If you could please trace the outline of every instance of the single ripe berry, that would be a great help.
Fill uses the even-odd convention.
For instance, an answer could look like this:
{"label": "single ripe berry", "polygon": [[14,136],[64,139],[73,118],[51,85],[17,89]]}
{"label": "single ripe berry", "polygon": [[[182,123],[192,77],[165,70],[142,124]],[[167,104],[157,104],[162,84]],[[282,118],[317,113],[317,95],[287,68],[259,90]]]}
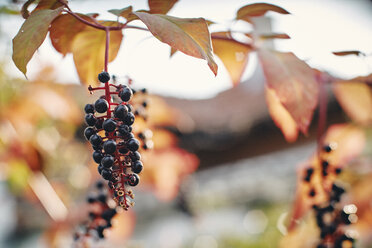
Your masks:
{"label": "single ripe berry", "polygon": [[119,125],[118,131],[120,134],[124,136],[128,134],[129,132],[130,134],[130,130],[129,126],[125,125],[121,125],[120,127]]}
{"label": "single ripe berry", "polygon": [[90,195],[87,197],[87,202],[91,204],[92,203],[96,202],[96,198]]}
{"label": "single ripe berry", "polygon": [[97,119],[97,121],[95,125],[96,128],[98,129],[102,129],[103,128],[103,124],[104,120],[102,118],[98,118],[100,119]]}
{"label": "single ripe berry", "polygon": [[97,167],[99,174],[101,174],[104,168],[102,165],[100,165]]}
{"label": "single ripe berry", "polygon": [[143,101],[142,104],[142,105],[145,109],[148,105],[147,101]]}
{"label": "single ripe berry", "polygon": [[87,127],[84,131],[84,135],[87,140],[89,140],[92,135],[96,134],[96,131],[91,127]]}
{"label": "single ripe berry", "polygon": [[97,181],[96,184],[96,188],[100,190],[103,189],[104,185],[105,184],[101,181]]}
{"label": "single ripe berry", "polygon": [[141,156],[139,152],[137,151],[133,152],[131,152],[130,157],[132,161],[133,162],[139,160],[141,160]]}
{"label": "single ripe berry", "polygon": [[102,141],[102,138],[97,134],[95,134],[91,136],[89,140],[90,142],[93,146],[97,146],[101,145]]}
{"label": "single ripe berry", "polygon": [[105,113],[108,109],[109,106],[107,101],[104,99],[101,98],[96,101],[94,106],[95,108],[98,113]]}
{"label": "single ripe berry", "polygon": [[128,112],[132,112],[133,110],[133,106],[130,104],[125,105],[127,106],[128,110]]}
{"label": "single ripe berry", "polygon": [[136,161],[133,163],[132,162],[131,168],[133,172],[139,174],[143,169],[143,165],[141,161],[138,160]]}
{"label": "single ripe berry", "polygon": [[133,139],[128,140],[127,144],[127,148],[131,151],[133,152],[138,150],[139,149],[139,145],[140,145],[138,140],[131,138]]}
{"label": "single ripe berry", "polygon": [[102,193],[103,194],[99,194],[97,197],[97,200],[103,203],[105,203],[107,199],[107,195]]}
{"label": "single ripe berry", "polygon": [[109,168],[113,166],[114,162],[114,158],[110,155],[107,155],[103,157],[101,161],[101,165],[106,168]]}
{"label": "single ripe berry", "polygon": [[138,185],[139,181],[139,176],[136,174],[133,174],[129,175],[128,179],[128,183],[130,186],[134,186]]}
{"label": "single ripe berry", "polygon": [[332,147],[329,145],[325,145],[323,148],[324,151],[328,153],[332,151]]}
{"label": "single ripe berry", "polygon": [[103,157],[103,154],[102,153],[98,151],[94,151],[93,153],[93,157],[94,161],[98,164],[100,164]]}
{"label": "single ripe berry", "polygon": [[130,100],[133,94],[132,90],[128,87],[124,87],[124,88],[120,90],[119,95],[119,97],[123,100],[121,101],[128,102]]}
{"label": "single ripe berry", "polygon": [[103,129],[108,132],[113,132],[115,130],[116,126],[116,122],[112,119],[106,119],[103,123]]}
{"label": "single ripe berry", "polygon": [[114,110],[114,116],[119,119],[124,120],[124,119],[128,113],[128,108],[124,105],[118,105]]}
{"label": "single ripe berry", "polygon": [[142,91],[141,92],[145,94],[147,93],[147,89],[145,88],[144,88],[140,90]]}
{"label": "single ripe berry", "polygon": [[111,171],[107,169],[103,169],[101,172],[101,176],[106,180],[110,180],[112,176]]}
{"label": "single ripe berry", "polygon": [[130,111],[124,119],[124,122],[125,124],[130,126],[131,125],[134,123],[135,119],[135,115],[132,113]]}
{"label": "single ripe berry", "polygon": [[107,140],[106,142],[105,140],[103,147],[104,151],[108,154],[113,154],[116,150],[116,146],[117,148],[116,142],[113,140]]}
{"label": "single ripe berry", "polygon": [[126,147],[123,147],[119,148],[118,152],[119,150],[119,153],[123,154],[127,154],[129,151]]}
{"label": "single ripe berry", "polygon": [[101,217],[107,221],[110,221],[116,214],[117,213],[115,209],[107,209],[103,211],[101,215]]}
{"label": "single ripe berry", "polygon": [[91,113],[93,114],[95,110],[94,107],[94,105],[92,104],[86,104],[85,108],[84,109],[86,114]]}
{"label": "single ripe berry", "polygon": [[108,72],[104,71],[102,72],[98,75],[98,80],[103,83],[105,83],[109,81],[110,80],[110,76]]}
{"label": "single ripe berry", "polygon": [[86,114],[85,119],[86,124],[89,126],[93,126],[95,125],[97,120],[93,114],[89,113],[90,114]]}

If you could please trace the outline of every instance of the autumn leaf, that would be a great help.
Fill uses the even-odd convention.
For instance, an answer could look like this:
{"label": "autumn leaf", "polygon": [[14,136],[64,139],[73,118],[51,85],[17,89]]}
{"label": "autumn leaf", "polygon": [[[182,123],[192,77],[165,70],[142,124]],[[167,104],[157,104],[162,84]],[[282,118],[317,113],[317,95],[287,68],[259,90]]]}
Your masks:
{"label": "autumn leaf", "polygon": [[[53,47],[64,56],[72,51],[72,44],[74,39],[77,34],[86,28],[86,25],[78,20],[74,17],[68,14],[58,16],[51,24],[50,29],[50,37]],[[90,18],[84,18],[84,15],[79,15],[84,19],[88,20]]]}
{"label": "autumn leaf", "polygon": [[55,9],[60,7],[64,5],[60,2],[63,2],[67,4],[67,0],[60,1],[56,0],[40,0],[34,11],[44,9]]}
{"label": "autumn leaf", "polygon": [[[94,85],[97,81],[97,76],[104,68],[105,47],[105,43],[106,39],[105,31],[87,27],[85,30],[77,34],[72,44],[72,52],[74,61],[80,80],[84,84],[90,84]],[[109,57],[108,60],[109,62],[113,61],[116,57],[120,47],[123,36],[121,31],[110,31]]]}
{"label": "autumn leaf", "polygon": [[271,117],[275,123],[281,130],[285,138],[288,142],[293,142],[297,139],[298,135],[298,127],[296,123],[290,114],[285,108],[280,101],[274,90],[266,86],[265,89],[265,94],[266,100],[268,107],[269,112]]}
{"label": "autumn leaf", "polygon": [[30,0],[26,1],[23,5],[21,9],[21,13],[23,18],[26,19],[28,18],[30,14],[28,10],[28,8],[32,3],[36,1],[37,0]]}
{"label": "autumn leaf", "polygon": [[130,6],[120,9],[112,9],[107,11],[119,17],[124,17],[122,18],[128,19],[128,17],[132,14],[132,10],[133,10],[132,6]]}
{"label": "autumn leaf", "polygon": [[169,11],[175,4],[179,0],[148,0],[148,4],[150,9],[150,13],[155,14],[167,14]]}
{"label": "autumn leaf", "polygon": [[244,72],[248,61],[249,54],[252,50],[251,45],[234,40],[229,34],[229,32],[219,32],[217,33],[212,33],[212,40],[213,50],[216,55],[220,58],[227,70],[231,78],[233,85],[235,86],[239,83]]}
{"label": "autumn leaf", "polygon": [[271,34],[266,34],[260,35],[260,38],[263,39],[290,39],[290,38],[287,34],[281,33],[273,33]]}
{"label": "autumn leaf", "polygon": [[218,67],[214,60],[212,53],[212,49],[210,36],[206,22],[203,18],[179,18],[165,15],[144,13],[140,12],[134,12],[144,23],[155,37],[161,41],[186,54],[198,58],[206,59],[210,68],[216,76]]}
{"label": "autumn leaf", "polygon": [[361,55],[365,56],[366,55],[362,52],[357,50],[353,50],[349,51],[342,51],[332,52],[334,55],[339,56],[355,55],[357,56]]}
{"label": "autumn leaf", "polygon": [[366,78],[361,77],[347,81],[340,81],[332,83],[332,88],[336,98],[347,115],[353,120],[360,124],[368,126],[368,125],[372,125],[372,86],[365,83]]}
{"label": "autumn leaf", "polygon": [[237,12],[236,19],[239,20],[244,20],[250,22],[250,18],[252,17],[256,17],[264,15],[269,11],[271,11],[282,14],[290,14],[289,12],[282,8],[278,6],[270,4],[264,3],[254,3],[256,4],[252,4],[246,5],[240,8]]}
{"label": "autumn leaf", "polygon": [[294,120],[300,131],[306,134],[313,115],[313,113],[318,101],[318,97],[319,87],[318,83],[315,79],[313,70],[304,62],[296,57],[293,53],[287,53],[277,52],[261,49],[257,52],[262,65],[266,80],[267,87],[274,90],[280,102]]}
{"label": "autumn leaf", "polygon": [[26,67],[33,55],[43,42],[47,34],[50,23],[61,13],[63,7],[53,10],[48,9],[35,11],[25,21],[17,34],[13,40],[13,60],[18,69],[26,75],[27,69]]}

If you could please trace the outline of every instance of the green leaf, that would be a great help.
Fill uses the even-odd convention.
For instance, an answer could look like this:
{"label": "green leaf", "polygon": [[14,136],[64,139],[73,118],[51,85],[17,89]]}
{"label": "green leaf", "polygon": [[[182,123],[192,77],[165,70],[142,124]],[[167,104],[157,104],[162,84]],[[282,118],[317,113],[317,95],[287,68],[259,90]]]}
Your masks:
{"label": "green leaf", "polygon": [[48,9],[44,10],[39,10],[32,13],[25,21],[21,27],[19,31],[13,40],[13,60],[18,69],[26,75],[27,69],[25,68],[35,52],[40,46],[43,42],[48,32],[49,25],[62,11],[63,7],[53,10]]}
{"label": "green leaf", "polygon": [[153,14],[138,12],[134,12],[148,28],[153,35],[162,42],[166,43],[176,50],[178,50],[190,56],[207,60],[209,67],[216,76],[218,67],[213,58],[210,34],[208,28],[206,21],[202,18],[178,18],[170,16],[158,14]]}
{"label": "green leaf", "polygon": [[14,15],[18,15],[21,13],[18,11],[13,9],[6,6],[1,6],[0,9],[0,14],[5,14]]}

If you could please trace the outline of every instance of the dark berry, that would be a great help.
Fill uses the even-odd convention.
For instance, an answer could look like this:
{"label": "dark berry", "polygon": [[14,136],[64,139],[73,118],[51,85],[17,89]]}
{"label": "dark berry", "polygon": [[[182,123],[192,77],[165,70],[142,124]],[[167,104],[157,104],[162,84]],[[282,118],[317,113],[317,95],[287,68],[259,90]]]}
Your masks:
{"label": "dark berry", "polygon": [[98,80],[103,83],[107,83],[110,79],[110,76],[108,72],[102,71],[104,72],[101,72],[98,76]]}
{"label": "dark berry", "polygon": [[104,236],[103,232],[105,228],[104,226],[97,226],[97,229],[96,230],[99,238],[102,239],[104,238]]}
{"label": "dark berry", "polygon": [[124,140],[126,141],[134,138],[134,137],[133,133],[128,133],[125,135],[123,135]]}
{"label": "dark berry", "polygon": [[101,172],[101,176],[106,180],[110,180],[112,177],[111,171],[107,169],[103,169]]}
{"label": "dark berry", "polygon": [[144,134],[145,133],[140,132],[139,134],[138,132],[138,138],[141,138],[139,139],[144,140],[146,138]]}
{"label": "dark berry", "polygon": [[97,134],[95,134],[91,136],[89,140],[90,142],[93,146],[97,146],[101,145],[102,141],[102,138]]}
{"label": "dark berry", "polygon": [[133,152],[131,152],[130,157],[132,161],[133,162],[139,160],[141,160],[141,156],[139,152],[137,151]]}
{"label": "dark berry", "polygon": [[85,108],[84,109],[84,110],[86,114],[91,113],[93,114],[95,110],[94,107],[94,105],[92,104],[86,104]]}
{"label": "dark berry", "polygon": [[133,106],[130,104],[125,105],[127,106],[128,110],[128,112],[132,112],[133,110]]}
{"label": "dark berry", "polygon": [[127,154],[129,151],[126,147],[122,147],[118,150],[119,152],[119,153],[123,154]]}
{"label": "dark berry", "polygon": [[121,133],[123,135],[127,134],[127,133],[131,132],[131,130],[129,126],[122,124],[124,125],[119,126],[118,130],[120,134]]}
{"label": "dark berry", "polygon": [[134,123],[135,119],[135,115],[132,113],[130,111],[124,119],[124,122],[125,124],[130,126],[131,125]]}
{"label": "dark berry", "polygon": [[130,100],[133,94],[132,90],[128,87],[124,87],[119,93],[119,97],[123,100],[121,101],[128,102]]}
{"label": "dark berry", "polygon": [[124,119],[128,113],[128,108],[124,105],[118,105],[114,110],[114,116],[119,119],[124,120]]}
{"label": "dark berry", "polygon": [[143,101],[142,104],[142,105],[145,109],[148,105],[147,101]]}
{"label": "dark berry", "polygon": [[102,165],[100,165],[97,167],[99,174],[101,174],[104,168]]}
{"label": "dark berry", "polygon": [[96,216],[95,213],[91,212],[89,212],[88,215],[90,219],[94,220]]}
{"label": "dark berry", "polygon": [[113,154],[116,150],[116,146],[117,148],[116,142],[113,140],[107,140],[106,142],[105,140],[103,147],[104,151],[108,154]]}
{"label": "dark berry", "polygon": [[96,184],[96,188],[100,190],[103,189],[104,185],[105,184],[101,181],[97,181]]}
{"label": "dark berry", "polygon": [[313,197],[317,194],[316,193],[314,189],[311,189],[309,193],[310,198],[311,197]]}
{"label": "dark berry", "polygon": [[329,162],[325,160],[323,161],[322,162],[322,166],[323,168],[327,168],[329,166]]}
{"label": "dark berry", "polygon": [[84,135],[87,140],[89,140],[92,135],[96,133],[96,131],[91,127],[87,127],[84,131]]}
{"label": "dark berry", "polygon": [[93,150],[95,151],[102,152],[102,145],[98,145],[100,146],[92,146]]}
{"label": "dark berry", "polygon": [[342,169],[338,167],[339,168],[335,168],[335,172],[336,174],[340,174],[342,171]]}
{"label": "dark berry", "polygon": [[109,106],[107,101],[104,99],[101,98],[96,101],[94,106],[95,106],[96,111],[99,113],[105,113],[108,109]]}
{"label": "dark berry", "polygon": [[107,221],[110,221],[116,214],[117,213],[115,209],[107,209],[103,211],[101,215],[101,217]]}
{"label": "dark berry", "polygon": [[86,114],[85,117],[85,121],[88,126],[93,126],[95,125],[97,120],[95,116],[93,114],[89,113],[90,114]]}
{"label": "dark berry", "polygon": [[138,185],[139,181],[139,176],[136,174],[133,174],[129,175],[128,179],[128,183],[130,186],[134,186]]}
{"label": "dark berry", "polygon": [[108,168],[112,167],[114,163],[114,159],[113,156],[109,155],[107,155],[103,157],[101,163],[101,164],[103,167]]}
{"label": "dark berry", "polygon": [[130,151],[134,151],[133,152],[138,150],[139,148],[140,143],[139,142],[138,140],[131,138],[133,139],[130,139],[127,143],[127,147]]}
{"label": "dark berry", "polygon": [[332,147],[329,145],[325,145],[323,148],[324,151],[328,153],[332,151]]}
{"label": "dark berry", "polygon": [[144,88],[140,90],[142,91],[141,92],[145,94],[147,93],[147,89],[145,88]]}
{"label": "dark berry", "polygon": [[96,128],[98,129],[102,129],[103,128],[103,124],[104,120],[102,118],[98,118],[100,119],[97,119],[97,121],[95,125]]}
{"label": "dark berry", "polygon": [[108,132],[113,132],[115,130],[116,126],[116,122],[112,119],[106,119],[103,123],[103,129]]}
{"label": "dark berry", "polygon": [[131,170],[135,173],[139,174],[143,169],[143,165],[141,161],[138,160],[136,161],[133,163],[132,162],[131,169]]}
{"label": "dark berry", "polygon": [[87,198],[87,202],[91,204],[95,202],[96,202],[96,198],[92,196],[88,196]]}
{"label": "dark berry", "polygon": [[107,203],[106,202],[107,197],[106,194],[100,194],[97,196],[97,200],[103,203]]}
{"label": "dark berry", "polygon": [[100,164],[103,157],[103,154],[102,153],[98,151],[94,151],[93,154],[93,158],[95,162],[99,164],[99,162]]}

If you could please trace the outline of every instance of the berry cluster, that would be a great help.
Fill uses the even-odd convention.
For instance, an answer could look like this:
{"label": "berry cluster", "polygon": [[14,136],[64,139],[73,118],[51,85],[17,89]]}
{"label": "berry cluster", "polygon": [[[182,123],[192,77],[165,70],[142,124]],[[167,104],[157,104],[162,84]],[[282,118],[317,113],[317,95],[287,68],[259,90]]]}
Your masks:
{"label": "berry cluster", "polygon": [[[140,147],[149,148],[145,141],[141,142],[136,138],[132,131],[132,126],[135,120],[135,115],[139,115],[138,110],[134,110],[133,106],[130,104],[133,94],[139,92],[146,93],[145,89],[138,91],[133,91],[129,86],[118,84],[109,84],[110,76],[107,72],[103,72],[98,75],[99,81],[104,84],[104,87],[89,87],[90,92],[98,90],[104,90],[105,94],[100,97],[94,104],[87,104],[85,107],[85,121],[88,126],[84,132],[85,137],[91,144],[93,148],[93,159],[98,165],[98,171],[102,178],[108,181],[108,185],[111,192],[116,203],[126,210],[132,205],[133,194],[126,189],[126,185],[135,186],[138,184],[140,179],[138,175],[143,169],[143,165],[141,161],[141,156],[138,150]],[[141,132],[138,137],[143,140],[144,136]],[[141,107],[147,107],[147,102],[141,105]],[[119,101],[119,103],[114,102],[114,100]]]}
{"label": "berry cluster", "polygon": [[333,166],[325,158],[335,149],[330,144],[323,147],[320,163],[320,168],[313,168],[311,167],[306,170],[303,178],[304,182],[310,185],[309,197],[313,199],[316,197],[317,193],[315,190],[315,182],[312,181],[314,174],[318,172],[318,174],[322,179],[323,185],[331,184],[329,190],[324,189],[327,194],[327,200],[313,205],[313,208],[315,212],[317,226],[320,228],[320,237],[321,241],[316,248],[333,248],[354,247],[354,239],[353,234],[347,231],[346,226],[357,221],[357,216],[356,214],[357,208],[354,204],[346,205],[341,208],[340,203],[341,197],[345,192],[344,188],[334,182],[334,178],[330,178],[330,175],[337,175],[341,173],[341,169]]}
{"label": "berry cluster", "polygon": [[108,196],[109,192],[107,188],[102,181],[98,181],[96,184],[97,193],[93,195],[94,194],[87,196],[87,201],[90,206],[90,211],[88,214],[89,220],[82,226],[81,230],[75,233],[74,237],[75,241],[84,241],[83,238],[86,237],[95,237],[100,239],[104,239],[104,230],[112,226],[111,221],[113,217],[117,214],[116,207],[110,207],[110,204],[108,202]]}

